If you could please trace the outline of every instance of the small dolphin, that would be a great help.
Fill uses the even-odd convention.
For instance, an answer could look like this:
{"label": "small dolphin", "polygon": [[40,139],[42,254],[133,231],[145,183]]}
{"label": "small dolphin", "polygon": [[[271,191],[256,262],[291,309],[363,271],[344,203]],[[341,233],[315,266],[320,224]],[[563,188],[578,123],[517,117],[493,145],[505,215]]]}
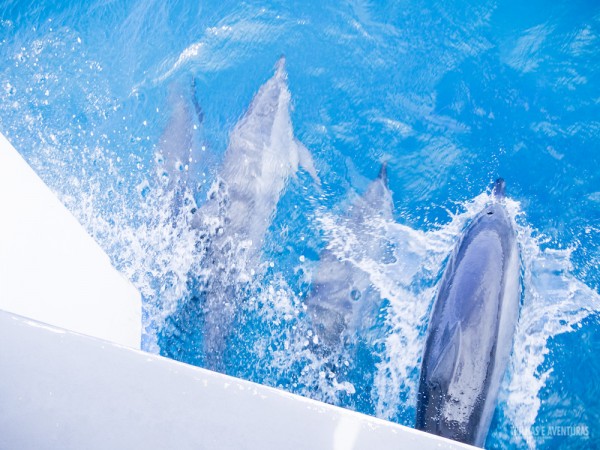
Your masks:
{"label": "small dolphin", "polygon": [[[230,136],[229,144],[218,176],[222,189],[226,190],[228,205],[226,213],[227,225],[223,230],[227,236],[235,236],[239,240],[249,240],[253,253],[257,253],[262,246],[264,236],[276,211],[276,207],[290,177],[295,176],[300,167],[307,171],[318,184],[320,183],[311,154],[306,147],[295,138],[290,116],[290,103],[291,97],[287,84],[287,74],[285,68],[285,58],[281,57],[277,64],[274,76],[261,86],[244,115],[235,126]],[[199,219],[216,213],[216,203],[209,201],[202,209]]]}
{"label": "small dolphin", "polygon": [[[318,340],[317,349],[324,353],[328,353],[342,343],[345,336],[371,324],[374,319],[381,304],[380,292],[372,285],[369,275],[350,261],[339,259],[330,249],[325,249],[320,256],[320,262],[307,299],[307,309]],[[360,239],[362,249],[364,253],[359,256],[379,262],[383,260],[386,252],[387,242],[370,229],[375,219],[392,220],[392,196],[387,183],[387,171],[385,162],[381,167],[379,175],[368,187],[365,193],[354,202],[345,221],[350,231]]]}
{"label": "small dolphin", "polygon": [[504,204],[505,181],[498,178],[493,189],[493,202],[477,215],[462,236],[447,264],[428,326],[428,335],[423,356],[417,405],[416,428],[455,440],[478,446],[483,446],[493,415],[501,381],[506,371],[517,321],[520,301],[520,257],[515,230]]}
{"label": "small dolphin", "polygon": [[203,114],[196,97],[196,89],[195,82],[193,79],[188,89],[184,84],[176,82],[169,86],[168,101],[171,113],[169,121],[159,140],[157,160],[162,171],[161,176],[166,178],[166,188],[168,192],[173,192],[173,217],[177,216],[181,210],[186,190],[190,187],[192,195],[195,186],[191,186],[193,167],[198,164],[201,144],[199,135],[203,120]]}
{"label": "small dolphin", "polygon": [[[320,183],[310,152],[294,136],[290,115],[290,92],[288,88],[284,57],[277,62],[274,76],[261,86],[244,115],[233,129],[215,185],[209,193],[209,197],[194,216],[192,226],[211,230],[207,261],[211,276],[203,305],[204,321],[204,352],[206,356],[206,366],[216,370],[223,370],[222,355],[225,349],[226,340],[237,314],[241,287],[248,279],[248,274],[258,262],[265,235],[270,225],[280,198],[289,180],[302,166],[316,182]],[[243,246],[243,253],[235,251]]]}

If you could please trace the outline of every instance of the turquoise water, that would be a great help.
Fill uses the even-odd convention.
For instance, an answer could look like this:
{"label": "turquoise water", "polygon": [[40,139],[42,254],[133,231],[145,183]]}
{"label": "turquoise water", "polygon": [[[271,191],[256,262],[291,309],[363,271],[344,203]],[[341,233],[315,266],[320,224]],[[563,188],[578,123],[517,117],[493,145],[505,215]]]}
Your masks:
{"label": "turquoise water", "polygon": [[[499,175],[507,180],[510,210],[517,223],[523,263],[523,303],[512,358],[487,444],[491,447],[590,448],[600,442],[598,319],[600,279],[600,88],[600,6],[593,1],[473,2],[221,2],[191,3],[103,1],[60,3],[3,1],[0,10],[0,128],[144,295],[145,349],[204,366],[200,281],[207,275],[202,241],[174,211],[156,162],[157,144],[171,117],[169,86],[195,84],[195,97],[204,114],[198,137],[205,149],[194,175],[196,200],[201,205],[216,176],[232,131],[261,85],[273,75],[275,62],[285,54],[295,135],[312,153],[322,186],[316,186],[305,171],[290,179],[269,227],[256,269],[235,296],[241,311],[229,333],[224,369],[228,373],[413,426],[418,373],[427,317],[446,258],[464,227],[485,203],[487,186]],[[304,304],[323,248],[329,245],[363,269],[384,300],[374,324],[338,354],[338,366],[310,351],[312,333]],[[360,244],[339,220],[377,174],[382,161],[387,161],[395,221],[371,232],[391,241],[392,262],[361,259]]]}

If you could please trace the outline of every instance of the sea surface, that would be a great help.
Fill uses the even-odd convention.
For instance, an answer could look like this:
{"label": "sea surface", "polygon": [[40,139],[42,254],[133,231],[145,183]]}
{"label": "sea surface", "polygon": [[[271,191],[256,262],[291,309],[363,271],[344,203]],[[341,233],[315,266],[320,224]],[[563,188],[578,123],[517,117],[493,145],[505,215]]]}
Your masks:
{"label": "sea surface", "polygon": [[[516,225],[522,261],[522,303],[513,351],[486,446],[494,448],[600,448],[600,104],[600,4],[594,0],[524,1],[233,1],[4,1],[0,2],[0,129],[109,255],[114,265],[142,292],[144,306],[143,349],[200,366],[210,366],[203,350],[202,281],[215,275],[207,262],[206,238],[189,226],[189,214],[165,181],[159,144],[174,114],[172,90],[180,88],[198,108],[194,131],[200,149],[183,204],[200,208],[214,189],[235,127],[261,86],[274,75],[276,62],[284,55],[294,135],[312,154],[320,185],[304,169],[289,177],[275,211],[267,217],[268,227],[256,264],[249,268],[235,251],[221,257],[227,271],[237,267],[244,284],[230,294],[238,312],[228,325],[221,369],[226,373],[414,427],[418,376],[429,314],[447,258],[466,225],[489,200],[491,182],[501,175],[507,182],[507,206]],[[366,326],[333,356],[314,352],[315,335],[305,303],[325,249],[368,275],[369,287],[383,299]],[[359,201],[385,161],[393,200],[393,219],[359,232],[348,224],[348,210]],[[367,258],[361,247],[366,235],[390,243],[386,259]]]}

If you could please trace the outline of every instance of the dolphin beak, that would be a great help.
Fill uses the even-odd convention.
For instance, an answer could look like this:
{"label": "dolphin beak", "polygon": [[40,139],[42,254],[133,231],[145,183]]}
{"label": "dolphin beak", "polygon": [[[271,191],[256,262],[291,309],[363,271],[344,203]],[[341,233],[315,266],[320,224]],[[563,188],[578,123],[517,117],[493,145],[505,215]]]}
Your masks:
{"label": "dolphin beak", "polygon": [[285,67],[286,63],[286,59],[284,55],[281,55],[281,56],[275,65],[275,71],[276,77],[281,78],[285,78],[286,76],[286,69]]}

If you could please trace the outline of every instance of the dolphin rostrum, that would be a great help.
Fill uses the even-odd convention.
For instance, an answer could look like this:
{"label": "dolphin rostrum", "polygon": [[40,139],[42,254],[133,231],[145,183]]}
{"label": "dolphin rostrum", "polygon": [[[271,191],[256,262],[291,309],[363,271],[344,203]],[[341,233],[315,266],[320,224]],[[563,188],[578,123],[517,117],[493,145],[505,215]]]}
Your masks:
{"label": "dolphin rostrum", "polygon": [[[307,301],[307,309],[318,340],[316,349],[327,354],[341,344],[346,336],[352,335],[361,328],[366,328],[373,322],[381,303],[380,293],[372,284],[368,274],[360,268],[352,261],[340,259],[331,249],[327,248],[321,252],[320,261]],[[361,252],[360,259],[367,258],[378,263],[384,259],[387,249],[387,242],[373,228],[376,220],[387,221],[392,220],[392,196],[387,184],[387,171],[385,162],[381,167],[378,178],[371,182],[364,194],[356,199],[342,223],[361,241]]]}
{"label": "dolphin rostrum", "polygon": [[498,178],[493,189],[493,201],[478,214],[464,232],[448,261],[428,325],[428,335],[422,360],[416,418],[416,428],[455,440],[478,446],[483,446],[493,416],[501,381],[505,373],[512,348],[512,343],[517,321],[520,301],[520,258],[516,234],[504,203],[505,181]]}

